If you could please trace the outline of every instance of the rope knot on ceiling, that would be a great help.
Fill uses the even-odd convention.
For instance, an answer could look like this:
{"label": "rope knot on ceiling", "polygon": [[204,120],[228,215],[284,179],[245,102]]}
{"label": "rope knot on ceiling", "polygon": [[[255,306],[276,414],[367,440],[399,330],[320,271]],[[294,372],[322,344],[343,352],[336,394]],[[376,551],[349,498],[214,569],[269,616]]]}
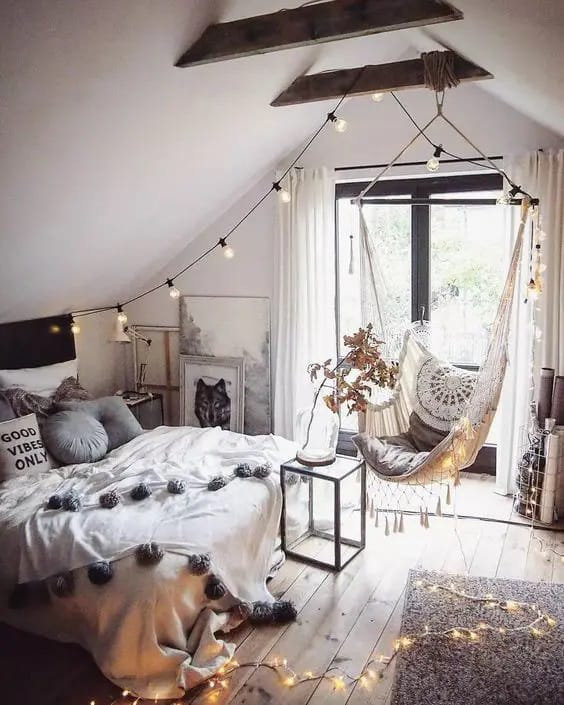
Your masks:
{"label": "rope knot on ceiling", "polygon": [[424,82],[426,87],[438,93],[442,93],[448,88],[453,88],[459,85],[460,81],[456,75],[454,64],[454,53],[450,51],[433,51],[420,54],[423,62],[424,74]]}

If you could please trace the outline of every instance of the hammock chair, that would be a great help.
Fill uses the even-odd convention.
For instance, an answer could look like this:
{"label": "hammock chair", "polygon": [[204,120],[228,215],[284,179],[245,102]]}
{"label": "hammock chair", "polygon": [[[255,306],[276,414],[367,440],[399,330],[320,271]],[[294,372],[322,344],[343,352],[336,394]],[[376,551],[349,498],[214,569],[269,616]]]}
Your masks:
{"label": "hammock chair", "polygon": [[[382,507],[382,497],[386,498],[385,509],[394,513],[393,530],[403,531],[403,509],[416,497],[419,501],[420,523],[428,527],[429,497],[437,497],[436,514],[441,515],[441,489],[446,486],[446,503],[450,503],[451,486],[459,483],[460,471],[473,464],[479,451],[485,442],[497,408],[507,363],[507,351],[511,311],[524,244],[526,225],[530,210],[539,203],[520,190],[524,196],[520,203],[520,219],[509,267],[483,362],[477,373],[463,370],[437,358],[429,348],[428,326],[421,320],[405,333],[399,359],[399,376],[393,392],[385,401],[371,403],[360,421],[360,433],[352,439],[369,467],[369,501],[370,513],[378,525],[377,506]],[[372,305],[362,311],[364,322],[371,321],[387,342],[396,334],[387,323],[383,303],[385,296],[385,281],[380,267],[376,245],[370,236],[363,210],[363,197],[438,117],[449,125],[497,171],[509,181],[514,196],[516,187],[506,174],[487,158],[443,113],[444,89],[457,83],[448,65],[448,52],[434,52],[423,56],[429,85],[436,92],[437,113],[418,133],[376,177],[355,200],[359,210],[362,276],[371,281],[374,295]],[[375,486],[380,495],[376,506],[370,492]],[[389,534],[388,517],[386,513],[385,528]]]}

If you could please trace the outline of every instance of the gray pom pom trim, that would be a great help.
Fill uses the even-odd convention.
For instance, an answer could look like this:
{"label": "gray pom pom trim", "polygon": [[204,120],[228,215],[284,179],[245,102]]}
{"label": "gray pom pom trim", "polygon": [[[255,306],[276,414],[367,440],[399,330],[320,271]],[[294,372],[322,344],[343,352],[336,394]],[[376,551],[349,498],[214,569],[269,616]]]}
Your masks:
{"label": "gray pom pom trim", "polygon": [[204,575],[209,572],[211,565],[211,560],[209,554],[193,554],[188,557],[188,569],[192,574],[197,576]]}
{"label": "gray pom pom trim", "polygon": [[238,619],[245,621],[250,618],[253,612],[253,605],[250,603],[242,601],[231,609],[232,614]]}
{"label": "gray pom pom trim", "polygon": [[287,486],[292,486],[296,485],[299,481],[300,477],[297,473],[290,472],[285,474],[285,481]]}
{"label": "gray pom pom trim", "polygon": [[145,483],[140,483],[133,488],[130,493],[130,497],[135,501],[140,501],[145,499],[152,495],[152,489]]}
{"label": "gray pom pom trim", "polygon": [[105,584],[111,580],[113,576],[113,570],[111,564],[104,561],[91,564],[88,568],[88,578],[93,584],[101,586]]}
{"label": "gray pom pom trim", "polygon": [[216,491],[226,486],[228,482],[227,478],[223,476],[218,476],[211,479],[208,483],[207,487],[208,491]]}
{"label": "gray pom pom trim", "polygon": [[257,602],[253,603],[253,612],[251,617],[251,621],[256,624],[281,624],[296,620],[297,615],[297,610],[292,602],[281,600],[271,604],[266,602]]}
{"label": "gray pom pom trim", "polygon": [[161,561],[164,556],[164,552],[156,542],[148,542],[150,543],[145,543],[138,546],[135,553],[137,561],[140,565],[147,566],[155,565]]}
{"label": "gray pom pom trim", "polygon": [[268,462],[261,465],[256,466],[253,470],[253,476],[260,479],[264,479],[270,475],[272,469],[272,465]]}
{"label": "gray pom pom trim", "polygon": [[75,584],[73,572],[67,572],[55,576],[50,580],[50,584],[53,594],[60,598],[64,598],[73,594]]}
{"label": "gray pom pom trim", "polygon": [[122,502],[121,497],[117,490],[112,490],[99,496],[99,502],[102,507],[108,509],[114,508]]}
{"label": "gray pom pom trim", "polygon": [[172,494],[183,494],[186,490],[186,485],[184,481],[179,479],[170,479],[167,485],[167,491]]}
{"label": "gray pom pom trim", "polygon": [[227,591],[225,587],[218,577],[211,575],[208,579],[206,584],[205,593],[209,600],[218,600],[225,596]]}
{"label": "gray pom pom trim", "polygon": [[80,511],[82,505],[81,500],[76,491],[72,490],[64,494],[62,501],[62,508],[67,511],[76,512]]}
{"label": "gray pom pom trim", "polygon": [[241,478],[247,478],[252,476],[252,472],[250,467],[248,463],[241,463],[235,468],[234,473],[235,476]]}
{"label": "gray pom pom trim", "polygon": [[55,494],[50,496],[47,505],[47,509],[56,510],[61,509],[63,503],[62,496]]}

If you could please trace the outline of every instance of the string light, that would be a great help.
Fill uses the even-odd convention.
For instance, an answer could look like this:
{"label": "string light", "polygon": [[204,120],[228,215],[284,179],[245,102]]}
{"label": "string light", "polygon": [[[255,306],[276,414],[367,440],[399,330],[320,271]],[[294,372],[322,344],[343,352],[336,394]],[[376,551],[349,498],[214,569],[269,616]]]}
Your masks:
{"label": "string light", "polygon": [[223,254],[226,259],[231,259],[235,256],[235,252],[233,248],[227,243],[226,238],[220,238],[219,243],[222,249]]}
{"label": "string light", "polygon": [[76,335],[80,334],[81,329],[79,324],[75,321],[74,317],[71,316],[71,324],[70,329],[72,334],[76,336]]}
{"label": "string light", "polygon": [[127,324],[128,318],[121,305],[117,303],[117,321],[123,325]]}
{"label": "string light", "polygon": [[348,124],[346,120],[342,118],[337,117],[334,112],[330,112],[327,116],[328,120],[333,123],[334,128],[336,132],[341,133],[345,132],[347,130]]}
{"label": "string light", "polygon": [[180,291],[174,284],[172,279],[168,278],[166,282],[168,287],[169,287],[169,296],[173,299],[178,299],[180,296]]}
{"label": "string light", "polygon": [[375,102],[378,103],[382,101],[384,97],[384,93],[376,92],[371,95],[371,99]]}
{"label": "string light", "polygon": [[[233,659],[219,669],[217,673],[213,674],[190,690],[186,691],[184,699],[174,705],[193,701],[193,696],[205,688],[207,698],[212,702],[217,701],[221,692],[228,689],[231,675],[239,669],[250,668],[266,668],[276,672],[283,687],[290,689],[310,681],[325,681],[331,684],[335,692],[344,692],[348,686],[353,687],[357,684],[366,691],[383,680],[385,673],[399,653],[407,651],[414,643],[431,643],[435,639],[448,638],[473,645],[477,649],[483,642],[482,636],[489,632],[507,637],[511,634],[527,633],[534,638],[541,638],[557,625],[557,621],[550,615],[542,611],[537,604],[496,597],[492,594],[480,595],[472,595],[459,588],[453,583],[443,585],[419,579],[413,584],[418,588],[434,594],[444,592],[463,600],[492,606],[507,614],[531,614],[532,620],[528,623],[513,627],[497,626],[485,621],[478,622],[476,626],[453,626],[433,632],[426,624],[423,632],[402,635],[395,640],[392,654],[388,656],[382,654],[372,658],[358,675],[351,675],[339,666],[332,666],[317,675],[308,669],[301,677],[289,667],[287,659],[276,657],[269,661],[257,661],[240,663]],[[139,699],[125,689],[122,693],[123,698],[134,698],[128,704],[137,705]],[[379,668],[375,669],[375,664],[382,664]],[[118,701],[113,701],[110,705],[116,705]],[[96,705],[93,700],[89,705]]]}
{"label": "string light", "polygon": [[291,201],[291,196],[288,190],[282,187],[279,181],[277,182],[273,182],[273,189],[278,193],[279,201],[286,204]]}
{"label": "string light", "polygon": [[440,166],[440,158],[443,152],[443,149],[441,145],[437,145],[434,150],[433,155],[427,162],[426,167],[428,171],[433,173],[438,171]]}

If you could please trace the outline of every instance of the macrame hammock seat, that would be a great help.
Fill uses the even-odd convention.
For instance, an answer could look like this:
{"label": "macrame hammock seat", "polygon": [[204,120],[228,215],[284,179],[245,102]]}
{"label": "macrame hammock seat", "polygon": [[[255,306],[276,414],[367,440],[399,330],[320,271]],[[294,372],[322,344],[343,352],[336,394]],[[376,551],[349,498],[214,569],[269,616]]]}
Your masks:
{"label": "macrame hammock seat", "polygon": [[[473,464],[488,435],[498,404],[508,359],[507,352],[512,307],[524,244],[526,224],[532,206],[530,197],[524,195],[520,207],[520,219],[509,266],[484,359],[478,373],[470,373],[438,359],[427,346],[425,324],[416,324],[405,333],[399,359],[399,376],[393,392],[385,401],[370,404],[360,419],[360,433],[353,439],[370,469],[368,497],[371,517],[379,524],[378,508],[385,511],[385,533],[389,534],[393,516],[393,531],[403,531],[403,510],[418,502],[421,526],[429,527],[429,499],[436,499],[435,513],[441,516],[441,493],[446,487],[446,503],[451,504],[451,487],[459,484],[460,471]],[[443,113],[444,89],[457,85],[449,52],[433,52],[423,55],[427,86],[436,92],[437,113],[415,136],[357,197],[360,227],[361,279],[370,289],[370,303],[363,302],[363,323],[371,322],[383,341],[390,340],[398,331],[386,330],[385,304],[386,288],[375,240],[370,234],[363,210],[363,198],[436,119],[440,118],[453,128],[494,169],[507,178]],[[426,423],[438,433],[434,446],[424,452],[410,446],[406,439],[411,439],[413,418]]]}

